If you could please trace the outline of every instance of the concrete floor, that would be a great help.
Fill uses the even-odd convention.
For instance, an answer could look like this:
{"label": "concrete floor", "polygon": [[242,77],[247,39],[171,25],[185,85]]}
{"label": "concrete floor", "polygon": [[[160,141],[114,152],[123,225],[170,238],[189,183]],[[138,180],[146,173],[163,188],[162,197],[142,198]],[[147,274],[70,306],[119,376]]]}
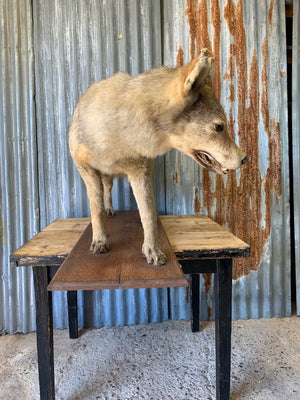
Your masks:
{"label": "concrete floor", "polygon": [[[189,322],[180,321],[176,322],[169,321],[158,324],[107,328],[82,331],[78,340],[68,340],[68,331],[54,331],[55,357],[56,398],[63,400],[111,399],[162,400],[206,400],[215,398],[215,364],[214,341],[214,323],[202,323],[201,333],[191,334]],[[293,317],[281,319],[241,320],[233,322],[232,343],[231,399],[280,400],[300,400],[300,318]],[[17,399],[30,400],[39,399],[39,393],[35,333],[26,335],[0,336],[0,399],[11,400]]]}

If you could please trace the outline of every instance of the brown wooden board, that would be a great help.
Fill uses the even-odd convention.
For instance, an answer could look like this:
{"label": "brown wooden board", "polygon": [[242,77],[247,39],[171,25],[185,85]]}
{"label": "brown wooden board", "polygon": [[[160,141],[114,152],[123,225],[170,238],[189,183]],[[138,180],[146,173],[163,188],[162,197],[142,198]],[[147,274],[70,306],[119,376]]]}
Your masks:
{"label": "brown wooden board", "polygon": [[120,265],[112,258],[110,265],[104,264],[110,253],[98,255],[95,255],[89,251],[92,238],[92,226],[89,224],[68,256],[61,266],[48,286],[48,290],[78,290],[107,289],[115,289],[119,288]]}
{"label": "brown wooden board", "polygon": [[108,253],[99,255],[90,254],[89,248],[91,243],[92,232],[91,225],[86,229],[69,255],[58,271],[48,287],[49,290],[85,290],[127,288],[161,287],[182,286],[189,286],[178,263],[166,236],[160,223],[159,224],[159,237],[161,249],[166,253],[168,258],[166,266],[158,267],[152,266],[147,263],[141,252],[143,240],[143,232],[138,213],[137,211],[119,211],[116,216],[107,218],[107,230],[109,235],[110,249]]}
{"label": "brown wooden board", "polygon": [[[162,225],[159,218],[158,221],[158,241],[160,249],[166,254],[167,260],[166,264],[162,266],[152,266],[147,263],[146,260],[141,251],[143,240],[143,232],[138,213],[132,213],[127,219],[127,225],[126,234],[130,243],[130,251],[127,255],[127,260],[123,264],[121,269],[120,288],[140,288],[163,287],[184,287],[188,286],[188,283],[179,264]],[[130,228],[131,224],[135,228],[134,230]],[[128,221],[129,217],[133,221]]]}
{"label": "brown wooden board", "polygon": [[178,259],[217,258],[248,257],[250,254],[250,246],[219,225],[206,216],[198,215],[193,215],[171,216],[159,216],[175,253]]}

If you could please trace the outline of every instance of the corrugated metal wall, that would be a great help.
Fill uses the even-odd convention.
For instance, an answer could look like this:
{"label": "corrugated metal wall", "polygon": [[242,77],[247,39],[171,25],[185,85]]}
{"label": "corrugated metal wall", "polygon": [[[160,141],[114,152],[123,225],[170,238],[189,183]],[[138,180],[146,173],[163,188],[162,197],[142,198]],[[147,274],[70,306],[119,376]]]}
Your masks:
{"label": "corrugated metal wall", "polygon": [[295,234],[295,252],[296,274],[297,309],[297,315],[300,315],[300,244],[299,246],[300,238],[300,162],[300,112],[299,114],[300,106],[300,30],[300,6],[299,2],[294,2],[293,11],[293,47],[292,51],[293,57],[292,74],[293,78],[292,85],[292,104],[293,154],[294,193],[294,212]]}
{"label": "corrugated metal wall", "polygon": [[[175,66],[190,61],[203,46],[211,48],[216,60],[214,87],[228,115],[231,132],[251,159],[244,169],[220,178],[204,171],[186,156],[173,151],[158,160],[154,179],[157,208],[160,213],[205,213],[251,244],[253,251],[250,260],[236,263],[234,271],[234,318],[282,316],[290,314],[290,284],[287,119],[284,1],[265,0],[260,2],[224,0],[164,0],[74,1],[70,0],[22,1],[0,0],[1,14],[1,90],[2,106],[0,110],[1,158],[1,234],[0,329],[12,332],[19,330],[26,332],[34,329],[34,313],[31,271],[23,269],[9,270],[8,254],[57,217],[76,217],[89,215],[86,191],[70,158],[67,145],[68,126],[77,100],[93,81],[105,78],[120,70],[135,74],[163,64]],[[190,317],[189,305],[186,301],[186,291],[179,289],[84,292],[79,297],[79,322],[81,326],[121,325]],[[115,209],[136,208],[131,190],[126,180],[116,180],[112,191]],[[201,310],[203,319],[210,318],[214,308],[210,274],[201,279]],[[55,327],[67,327],[64,293],[55,293],[54,306]]]}
{"label": "corrugated metal wall", "polygon": [[[134,75],[162,64],[160,0],[105,1],[76,1],[63,1],[34,2],[33,13],[36,78],[37,115],[39,177],[41,227],[45,226],[58,217],[70,217],[89,216],[89,211],[85,188],[70,157],[68,147],[68,126],[78,98],[93,82],[110,76],[121,69]],[[168,318],[167,289],[89,292],[81,293],[79,300],[80,313],[79,324],[86,326],[121,325],[125,324],[157,322]],[[137,207],[127,180],[115,180],[113,192],[113,201],[115,209],[128,209]],[[164,212],[164,166],[163,159],[159,159],[155,183],[158,210]],[[55,292],[54,320],[55,326],[66,326],[67,322],[66,308],[61,306],[65,301],[65,293]],[[55,181],[55,185],[48,184]]]}

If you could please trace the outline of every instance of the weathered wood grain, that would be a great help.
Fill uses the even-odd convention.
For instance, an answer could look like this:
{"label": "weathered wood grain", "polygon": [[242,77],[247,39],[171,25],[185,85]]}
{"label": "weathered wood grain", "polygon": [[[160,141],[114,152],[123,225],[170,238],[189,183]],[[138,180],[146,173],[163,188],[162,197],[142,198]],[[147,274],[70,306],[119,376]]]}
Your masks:
{"label": "weathered wood grain", "polygon": [[238,238],[206,216],[198,215],[175,216],[172,215],[168,216],[159,216],[175,253],[179,259],[213,258],[240,257],[249,257],[250,249],[249,245]]}
{"label": "weathered wood grain", "polygon": [[[92,237],[92,227],[90,223],[81,236],[49,285],[47,290],[65,290],[69,291],[80,290],[111,289],[115,289],[119,288],[120,265],[118,263],[115,258],[115,252],[111,252],[106,254],[95,255],[89,251]],[[107,263],[108,257],[109,254],[113,256],[110,263]]]}
{"label": "weathered wood grain", "polygon": [[159,221],[159,241],[161,249],[167,254],[167,262],[165,266],[159,267],[152,266],[147,263],[145,258],[142,254],[141,249],[143,241],[143,230],[140,221],[139,215],[137,211],[119,211],[116,217],[107,218],[107,229],[110,241],[110,250],[107,254],[95,255],[89,252],[92,235],[91,225],[88,226],[59,270],[50,284],[48,290],[83,290],[127,288],[171,287],[176,286],[188,286],[188,283],[183,273],[175,256],[162,226]]}
{"label": "weathered wood grain", "polygon": [[141,249],[143,241],[143,232],[138,213],[136,213],[129,216],[132,221],[127,221],[129,227],[134,226],[135,229],[127,229],[126,234],[130,241],[130,254],[124,256],[127,261],[122,264],[120,282],[120,288],[140,288],[163,287],[171,287],[188,286],[188,283],[182,271],[170,244],[167,236],[159,219],[158,220],[158,240],[160,248],[167,256],[167,261],[165,265],[161,266],[152,266],[147,263],[145,257],[141,254]]}
{"label": "weathered wood grain", "polygon": [[71,251],[90,221],[90,218],[72,218],[68,219],[58,219],[53,222],[18,249],[11,255],[10,260],[11,266],[48,266],[50,265],[57,266],[61,265]]}
{"label": "weathered wood grain", "polygon": [[[179,216],[159,216],[174,252],[179,260],[205,258],[248,257],[250,253],[250,249],[249,245],[239,239],[206,216],[197,215]],[[71,218],[69,219],[59,219],[53,222],[35,236],[11,255],[10,260],[11,266],[43,266],[48,265],[58,266],[62,264],[90,222],[90,218]]]}

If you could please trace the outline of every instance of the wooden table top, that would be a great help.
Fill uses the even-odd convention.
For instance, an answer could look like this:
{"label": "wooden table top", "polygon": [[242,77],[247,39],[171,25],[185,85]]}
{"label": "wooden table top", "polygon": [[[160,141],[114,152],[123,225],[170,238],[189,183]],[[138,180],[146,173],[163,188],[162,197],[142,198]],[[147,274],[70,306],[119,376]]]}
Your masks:
{"label": "wooden table top", "polygon": [[[179,216],[167,215],[159,217],[173,249],[178,259],[221,258],[248,257],[250,253],[250,249],[249,245],[238,238],[206,216],[200,215],[191,215]],[[60,266],[69,254],[90,222],[90,218],[69,218],[65,219],[57,219],[40,232],[12,254],[10,258],[11,266]]]}
{"label": "wooden table top", "polygon": [[88,226],[48,286],[48,290],[82,290],[115,289],[155,288],[166,287],[188,287],[188,282],[180,266],[160,221],[158,219],[158,240],[160,248],[166,255],[166,263],[161,266],[149,265],[142,253],[141,249],[143,242],[143,231],[138,211],[119,211],[116,217],[109,218],[106,225],[110,241],[110,251],[104,254],[96,255],[89,251],[92,238],[92,225]]}

